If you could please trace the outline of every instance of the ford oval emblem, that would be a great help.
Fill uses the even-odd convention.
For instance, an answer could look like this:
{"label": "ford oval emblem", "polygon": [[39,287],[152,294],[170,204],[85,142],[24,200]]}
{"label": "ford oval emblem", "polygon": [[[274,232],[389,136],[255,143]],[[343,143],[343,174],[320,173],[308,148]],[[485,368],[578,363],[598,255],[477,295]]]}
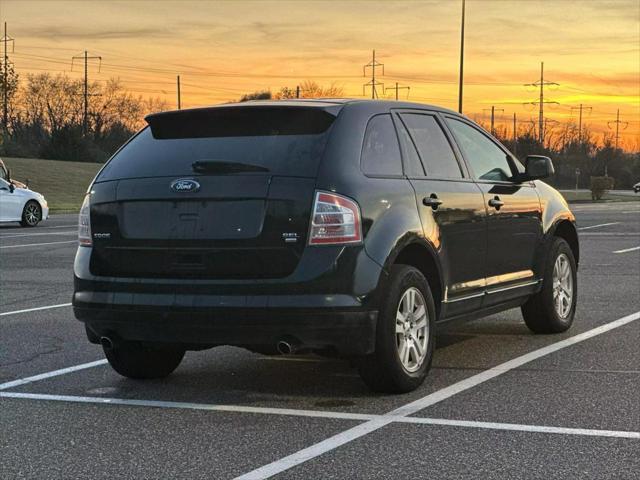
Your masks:
{"label": "ford oval emblem", "polygon": [[201,185],[197,181],[190,179],[177,179],[172,182],[170,186],[173,191],[181,193],[190,193],[199,191]]}

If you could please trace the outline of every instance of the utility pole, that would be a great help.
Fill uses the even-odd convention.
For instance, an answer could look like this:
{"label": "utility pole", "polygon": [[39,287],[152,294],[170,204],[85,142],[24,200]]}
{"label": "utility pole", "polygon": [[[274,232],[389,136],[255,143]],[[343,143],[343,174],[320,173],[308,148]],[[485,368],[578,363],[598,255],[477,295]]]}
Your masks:
{"label": "utility pole", "polygon": [[517,152],[517,125],[516,114],[514,111],[513,116],[513,148],[514,152],[512,153],[516,154]]}
{"label": "utility pole", "polygon": [[577,107],[571,107],[572,111],[576,109],[579,110],[579,115],[578,136],[578,141],[581,145],[582,143],[582,121],[583,109],[591,111],[593,107],[587,106],[583,106],[583,104],[581,104]]}
{"label": "utility pole", "polygon": [[544,100],[544,86],[551,85],[559,85],[558,83],[545,81],[544,78],[544,62],[541,62],[541,68],[540,79],[534,83],[526,84],[524,86],[531,86],[540,87],[540,92],[539,99],[540,100],[526,103],[527,104],[535,105],[539,105],[539,116],[538,120],[539,134],[539,143],[544,144],[544,103],[553,104],[558,104],[559,102]]}
{"label": "utility pole", "polygon": [[83,56],[76,56],[72,57],[72,70],[73,68],[73,64],[75,59],[84,59],[84,103],[83,126],[83,135],[86,136],[88,132],[88,104],[89,100],[88,85],[88,60],[92,60],[96,59],[100,61],[99,71],[100,71],[102,56],[88,56],[88,52],[85,50]]}
{"label": "utility pole", "polygon": [[495,112],[496,110],[504,113],[504,109],[495,109],[495,106],[492,106],[491,109],[483,109],[483,111],[491,111],[491,122],[490,133],[495,136],[495,127],[494,129],[495,121]]}
{"label": "utility pole", "polygon": [[180,75],[177,75],[177,109],[180,110],[181,108],[181,90]]}
{"label": "utility pole", "polygon": [[382,75],[384,75],[384,64],[380,63],[376,61],[376,57],[375,50],[373,50],[372,61],[367,64],[363,67],[363,76],[367,77],[366,76],[366,69],[371,67],[372,73],[372,77],[371,81],[363,85],[363,96],[367,86],[371,87],[372,100],[378,98],[376,87],[380,85],[384,90],[384,84],[376,81],[376,67],[382,67]]}
{"label": "utility pole", "polygon": [[458,112],[462,115],[463,101],[463,75],[464,53],[464,41],[465,19],[465,0],[462,0],[462,6],[461,29],[460,56],[459,88],[458,97],[459,104],[458,107]]}
{"label": "utility pole", "polygon": [[300,87],[298,84],[296,87],[296,99],[299,99],[300,97]]}
{"label": "utility pole", "polygon": [[[608,128],[614,128],[610,125],[615,123],[615,128],[616,132],[615,137],[615,148],[614,152],[617,152],[618,148],[619,140],[619,128],[621,124],[624,124],[623,130],[628,127],[628,122],[620,121],[620,114],[619,109],[617,109],[616,120],[607,123]],[[605,167],[604,176],[606,177],[608,176],[607,161],[605,157]]]}
{"label": "utility pole", "polygon": [[0,41],[4,44],[3,69],[3,125],[5,133],[8,129],[8,70],[9,66],[8,53],[8,43],[12,43],[12,54],[15,47],[14,39],[8,36],[7,31],[7,22],[4,22],[4,35]]}
{"label": "utility pole", "polygon": [[617,110],[616,121],[607,122],[608,129],[609,128],[613,128],[610,124],[615,124],[616,135],[615,136],[615,147],[616,151],[618,149],[619,137],[619,130],[620,124],[624,124],[623,130],[627,128],[628,126],[628,122],[620,121],[620,113],[618,108]]}
{"label": "utility pole", "polygon": [[398,82],[396,82],[394,87],[389,87],[385,89],[385,91],[390,90],[395,90],[395,100],[398,101],[399,99],[399,90],[404,89],[408,90],[407,91],[407,99],[409,94],[410,86],[399,86]]}

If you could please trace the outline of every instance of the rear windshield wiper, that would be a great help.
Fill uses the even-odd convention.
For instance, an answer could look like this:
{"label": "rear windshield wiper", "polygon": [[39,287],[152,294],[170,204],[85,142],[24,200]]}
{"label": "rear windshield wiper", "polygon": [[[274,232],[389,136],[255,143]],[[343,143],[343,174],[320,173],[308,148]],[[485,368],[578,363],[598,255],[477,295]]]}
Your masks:
{"label": "rear windshield wiper", "polygon": [[192,168],[194,172],[201,173],[229,173],[252,172],[269,172],[269,169],[263,166],[239,162],[211,160],[200,160],[192,163]]}

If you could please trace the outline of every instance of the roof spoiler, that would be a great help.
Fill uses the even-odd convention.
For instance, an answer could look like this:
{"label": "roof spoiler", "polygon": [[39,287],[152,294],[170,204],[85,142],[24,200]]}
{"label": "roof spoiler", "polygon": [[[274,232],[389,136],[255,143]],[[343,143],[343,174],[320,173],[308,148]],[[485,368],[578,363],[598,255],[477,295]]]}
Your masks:
{"label": "roof spoiler", "polygon": [[155,139],[161,139],[228,137],[282,135],[309,135],[324,133],[335,120],[337,112],[332,112],[335,108],[327,108],[303,106],[253,105],[243,106],[228,106],[169,111],[149,115],[145,117]]}

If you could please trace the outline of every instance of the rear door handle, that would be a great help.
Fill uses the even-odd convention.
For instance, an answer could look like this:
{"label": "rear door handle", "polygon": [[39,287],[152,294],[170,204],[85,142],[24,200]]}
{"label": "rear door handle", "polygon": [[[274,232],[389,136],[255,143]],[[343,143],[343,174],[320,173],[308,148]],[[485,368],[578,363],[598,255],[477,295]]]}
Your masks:
{"label": "rear door handle", "polygon": [[494,207],[497,211],[498,210],[504,205],[504,202],[500,200],[501,199],[497,196],[495,196],[495,197],[489,200],[488,204],[490,207]]}
{"label": "rear door handle", "polygon": [[424,197],[422,202],[424,206],[429,206],[434,210],[436,210],[443,202],[439,199],[435,193],[433,193],[428,197]]}

